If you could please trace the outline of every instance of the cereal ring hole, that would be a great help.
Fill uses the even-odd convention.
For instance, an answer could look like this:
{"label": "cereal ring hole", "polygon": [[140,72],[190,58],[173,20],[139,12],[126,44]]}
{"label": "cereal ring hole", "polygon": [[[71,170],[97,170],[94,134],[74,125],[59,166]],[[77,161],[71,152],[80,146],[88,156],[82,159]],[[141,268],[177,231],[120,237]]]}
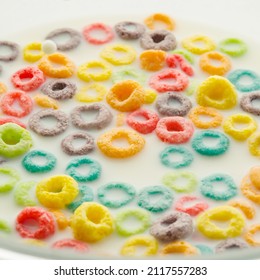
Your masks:
{"label": "cereal ring hole", "polygon": [[252,99],[251,103],[252,107],[256,108],[260,108],[260,96],[259,98],[255,97],[256,98]]}
{"label": "cereal ring hole", "polygon": [[123,137],[114,138],[112,141],[112,145],[117,147],[120,148],[127,148],[130,144],[127,138],[126,138],[122,136]]}
{"label": "cereal ring hole", "polygon": [[23,226],[25,229],[26,230],[33,233],[34,232],[36,232],[39,228],[39,224],[37,220],[30,218],[31,219],[27,219],[23,222]]}
{"label": "cereal ring hole", "polygon": [[219,67],[223,65],[223,61],[222,63],[221,60],[216,58],[210,57],[209,60],[209,65],[211,65],[215,67]]}
{"label": "cereal ring hole", "polygon": [[4,133],[2,133],[1,138],[5,144],[6,143],[8,145],[15,145],[19,143],[21,139],[21,134],[18,132],[9,131],[7,128],[6,130],[2,132]]}
{"label": "cereal ring hole", "polygon": [[217,146],[219,144],[219,140],[220,140],[218,136],[216,135],[205,135],[203,139],[203,141],[202,139],[204,145],[209,148],[213,148]]}
{"label": "cereal ring hole", "polygon": [[173,224],[178,220],[177,217],[171,216],[167,219],[164,220],[159,224],[164,227],[168,227],[168,226]]}
{"label": "cereal ring hole", "polygon": [[142,221],[137,217],[133,215],[128,215],[121,223],[121,227],[123,227],[126,231],[130,231],[132,232],[138,229],[142,226]]}
{"label": "cereal ring hole", "polygon": [[102,41],[106,39],[107,37],[107,32],[101,27],[96,26],[94,29],[88,31],[88,36],[92,38],[95,38],[95,40],[99,40]]}
{"label": "cereal ring hole", "polygon": [[41,126],[45,128],[43,129],[52,129],[56,127],[58,123],[57,119],[53,116],[47,116],[45,117],[40,119],[39,124]]}
{"label": "cereal ring hole", "polygon": [[19,77],[22,81],[24,83],[26,83],[31,80],[34,76],[31,72],[24,72],[20,74]]}
{"label": "cereal ring hole", "polygon": [[96,224],[100,224],[105,216],[105,213],[102,211],[95,211],[97,210],[95,205],[89,207],[87,212],[86,215],[87,219],[93,223]]}
{"label": "cereal ring hole", "polygon": [[166,35],[165,34],[161,34],[155,33],[156,34],[152,34],[151,37],[154,43],[159,43],[165,39]]}
{"label": "cereal ring hole", "polygon": [[5,45],[0,45],[0,56],[6,57],[11,56],[13,52],[11,48],[9,46]]}
{"label": "cereal ring hole", "polygon": [[53,92],[54,91],[58,91],[62,90],[67,87],[66,83],[59,82],[55,83],[52,87]]}
{"label": "cereal ring hole", "polygon": [[171,132],[172,131],[176,131],[176,132],[180,131],[184,131],[184,129],[182,125],[180,123],[176,122],[166,122],[166,127],[167,131]]}

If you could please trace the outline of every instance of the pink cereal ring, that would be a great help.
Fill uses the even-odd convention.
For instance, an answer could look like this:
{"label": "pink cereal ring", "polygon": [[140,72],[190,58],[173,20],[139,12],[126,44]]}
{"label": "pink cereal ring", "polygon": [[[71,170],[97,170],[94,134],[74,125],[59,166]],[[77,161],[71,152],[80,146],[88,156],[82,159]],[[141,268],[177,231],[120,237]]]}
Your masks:
{"label": "pink cereal ring", "polygon": [[80,252],[85,252],[89,251],[89,246],[85,243],[81,241],[72,239],[64,239],[56,242],[52,245],[52,247],[57,249],[66,248],[70,248]]}
{"label": "pink cereal ring", "polygon": [[26,129],[26,125],[18,120],[14,118],[10,117],[3,117],[5,118],[0,118],[0,125],[2,125],[6,123],[14,123]]}
{"label": "pink cereal ring", "polygon": [[[33,104],[33,102],[29,95],[22,91],[13,91],[5,94],[2,99],[0,105],[3,112],[8,115],[20,118],[25,116],[29,114],[32,110]],[[21,110],[13,107],[13,104],[17,101],[19,105],[21,108]]]}
{"label": "pink cereal ring", "polygon": [[[178,211],[184,212],[192,216],[195,216],[207,209],[209,206],[206,202],[202,200],[202,199],[195,196],[183,196],[177,201],[175,205],[175,209]],[[185,203],[190,203],[192,202],[196,203],[195,204],[191,206],[185,206]]]}
{"label": "pink cereal ring", "polygon": [[189,76],[193,76],[194,75],[194,71],[193,69],[187,62],[180,54],[168,54],[166,58],[166,64],[171,68],[177,68],[179,66],[182,71]]}
{"label": "pink cereal ring", "polygon": [[[149,84],[151,87],[159,92],[174,91],[183,91],[188,85],[189,81],[187,75],[176,69],[172,69],[170,68],[168,69],[162,70],[161,72],[157,73],[150,78]],[[174,80],[173,82],[169,82],[169,78]]]}
{"label": "pink cereal ring", "polygon": [[37,89],[45,80],[43,72],[38,68],[34,66],[30,66],[19,70],[13,74],[11,78],[11,82],[13,83],[14,87],[18,88],[24,91],[31,91]]}
{"label": "pink cereal ring", "polygon": [[156,133],[159,138],[164,142],[172,144],[179,144],[187,142],[191,137],[193,135],[194,129],[192,122],[188,119],[183,118],[185,117],[174,116],[172,117],[166,117],[159,120],[156,127]]}
{"label": "pink cereal ring", "polygon": [[[128,125],[140,133],[145,134],[151,133],[155,129],[157,124],[159,120],[157,113],[151,111],[146,109],[139,109],[129,114],[126,120]],[[137,118],[142,117],[146,119],[144,120],[140,120]]]}
{"label": "pink cereal ring", "polygon": [[[55,221],[53,215],[47,211],[39,207],[26,207],[19,213],[16,219],[16,229],[23,238],[45,239],[46,238],[54,234],[55,230]],[[29,223],[33,221],[36,225],[36,229],[32,230],[32,228]]]}
{"label": "pink cereal ring", "polygon": [[[102,23],[94,23],[90,25],[85,27],[83,30],[83,35],[86,41],[90,42],[89,43],[98,45],[106,43],[110,41],[114,38],[114,34],[112,28]],[[96,31],[101,31],[104,33],[104,37],[102,39],[100,38],[93,37],[93,35],[92,34]]]}

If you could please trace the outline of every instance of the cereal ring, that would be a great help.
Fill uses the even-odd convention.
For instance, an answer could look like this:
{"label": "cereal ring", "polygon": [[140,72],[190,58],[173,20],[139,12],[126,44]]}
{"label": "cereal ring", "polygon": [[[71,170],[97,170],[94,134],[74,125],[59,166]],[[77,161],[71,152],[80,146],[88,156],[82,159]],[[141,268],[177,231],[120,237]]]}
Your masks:
{"label": "cereal ring", "polygon": [[[124,236],[129,236],[142,233],[147,230],[150,226],[151,223],[150,219],[151,219],[150,215],[148,212],[141,209],[128,209],[122,211],[118,213],[115,219],[115,227],[116,229],[118,234]],[[138,226],[131,226],[130,228],[126,226],[127,222],[125,221],[130,218],[135,218],[138,222]]]}
{"label": "cereal ring", "polygon": [[109,105],[113,108],[117,110],[122,112],[126,112],[133,111],[140,108],[144,103],[145,100],[144,95],[145,97],[145,92],[141,85],[138,83],[132,80],[127,80],[116,83],[115,86],[114,84],[106,96],[106,100]]}
{"label": "cereal ring", "polygon": [[55,110],[59,109],[59,105],[57,101],[47,96],[39,94],[35,95],[33,99],[34,99],[35,103],[39,106],[45,108],[53,109]]}
{"label": "cereal ring", "polygon": [[206,36],[202,35],[194,35],[183,40],[182,42],[182,46],[189,51],[194,54],[198,54],[199,55],[213,50],[217,47],[216,46],[213,40]]}
{"label": "cereal ring", "polygon": [[11,233],[11,228],[6,221],[0,220],[0,233],[2,231],[6,233]]}
{"label": "cereal ring", "polygon": [[[53,154],[46,152],[42,150],[33,150],[26,154],[27,155],[23,158],[22,163],[23,167],[29,172],[32,173],[42,173],[49,172],[55,168],[57,160],[55,156]],[[39,164],[38,162],[37,164],[37,159],[38,161],[40,157],[44,159],[44,164],[41,163],[41,159]],[[36,160],[33,159],[37,158],[36,159]]]}
{"label": "cereal ring", "polygon": [[[106,156],[110,157],[115,158],[124,158],[128,157],[133,156],[142,150],[145,144],[145,139],[137,133],[131,130],[123,129],[114,129],[112,130],[107,132],[101,135],[97,140],[97,145],[103,154],[104,153]],[[123,139],[121,138],[128,140],[126,141],[130,144],[126,147],[123,147],[117,146],[113,144],[113,141],[117,139]]]}
{"label": "cereal ring", "polygon": [[255,234],[260,231],[260,224],[254,224],[256,225],[252,225],[247,231],[244,236],[245,240],[252,246],[260,246],[260,242],[255,238],[254,237]]}
{"label": "cereal ring", "polygon": [[[158,97],[156,101],[156,107],[159,113],[164,116],[183,116],[187,115],[189,111],[192,107],[192,103],[191,103],[190,99],[179,93],[173,92],[168,92],[159,96]],[[176,101],[178,105],[172,103],[174,102],[171,101]]]}
{"label": "cereal ring", "polygon": [[166,64],[171,68],[176,68],[178,65],[182,71],[187,75],[189,76],[193,76],[194,75],[194,71],[193,69],[180,54],[172,53],[174,54],[171,54],[167,55],[166,60]]}
{"label": "cereal ring", "polygon": [[[139,206],[151,212],[157,213],[160,212],[167,210],[171,205],[173,200],[173,195],[171,191],[167,188],[162,186],[154,186],[150,187],[145,188],[139,193],[137,202]],[[153,196],[157,196],[160,195],[160,198],[155,201],[153,201]]]}
{"label": "cereal ring", "polygon": [[243,40],[236,38],[227,38],[219,43],[219,49],[223,52],[233,57],[238,57],[244,55],[247,51],[247,46]]}
{"label": "cereal ring", "polygon": [[256,101],[260,100],[260,92],[258,91],[256,92],[252,92],[243,95],[240,101],[240,106],[244,111],[255,115],[258,116],[260,115],[260,111],[259,107],[255,106],[253,101],[257,100]]}
{"label": "cereal ring", "polygon": [[154,31],[149,33],[145,33],[141,36],[140,40],[140,44],[143,49],[150,50],[148,49],[157,50],[168,51],[176,49],[177,43],[175,36],[170,32],[166,30],[156,30]]}
{"label": "cereal ring", "polygon": [[[80,132],[78,133],[71,134],[67,136],[62,140],[61,145],[62,149],[66,154],[71,155],[85,155],[91,152],[95,147],[94,139],[90,134]],[[81,139],[85,140],[85,141],[84,145],[78,146],[73,145],[73,141],[77,139]]]}
{"label": "cereal ring", "polygon": [[136,247],[141,247],[145,246],[146,248],[145,252],[141,255],[143,256],[147,256],[156,255],[156,254],[158,250],[158,243],[156,239],[149,235],[140,235],[138,236],[133,236],[126,240],[121,249],[120,254],[124,256],[136,256]]}
{"label": "cereal ring", "polygon": [[39,42],[33,42],[26,45],[23,50],[23,57],[25,61],[33,63],[39,60],[44,56],[44,52],[42,50],[42,44]]}
{"label": "cereal ring", "polygon": [[194,64],[194,56],[188,51],[184,49],[175,49],[175,50],[171,52],[174,54],[179,54],[189,62],[192,64]]}
{"label": "cereal ring", "polygon": [[8,123],[12,123],[16,124],[25,129],[26,129],[26,125],[18,120],[12,117],[3,117],[5,118],[0,118],[0,125],[2,125]]}
{"label": "cereal ring", "polygon": [[59,210],[55,210],[51,209],[50,211],[53,215],[55,218],[57,225],[59,229],[59,230],[63,230],[67,228],[69,226],[69,222],[65,215],[60,211]]}
{"label": "cereal ring", "polygon": [[[98,102],[103,100],[105,95],[107,94],[107,89],[102,84],[96,83],[92,83],[90,84],[82,87],[78,93],[77,92],[75,96],[76,100],[77,100],[81,102]],[[96,92],[97,92],[97,94],[96,96],[88,95],[87,93],[90,89],[90,91],[92,90]]]}
{"label": "cereal ring", "polygon": [[[206,129],[219,127],[221,125],[223,118],[222,116],[216,109],[208,107],[198,106],[196,107],[191,109],[191,110],[188,115],[191,120],[193,123],[197,128]],[[201,120],[200,117],[200,116],[204,116],[211,117],[212,119],[208,121]]]}
{"label": "cereal ring", "polygon": [[24,182],[19,182],[16,186],[14,192],[14,199],[17,205],[22,206],[35,206],[37,203],[33,196],[30,194],[32,190],[34,190],[35,187],[37,183],[34,181],[26,181]]}
{"label": "cereal ring", "polygon": [[[217,201],[222,200],[220,201],[225,201],[237,195],[238,192],[237,187],[233,179],[233,178],[228,175],[222,174],[215,174],[206,177],[201,180],[201,184],[200,189],[201,193],[206,197]],[[225,184],[225,190],[220,191],[219,188],[220,183],[221,185]]]}
{"label": "cereal ring", "polygon": [[72,177],[65,175],[55,175],[42,180],[37,184],[36,189],[36,194],[37,198],[42,205],[46,207],[57,209],[65,208],[65,206],[72,202],[76,198],[78,194],[78,185],[76,181]]}
{"label": "cereal ring", "polygon": [[[139,132],[139,133],[146,134],[153,132],[159,120],[158,114],[154,112],[146,109],[140,109],[133,112],[128,115],[126,120],[128,125],[132,128]],[[146,120],[141,120],[138,118],[142,117]]]}
{"label": "cereal ring", "polygon": [[60,100],[71,99],[74,95],[77,89],[76,84],[68,80],[62,79],[57,79],[46,82],[43,86],[42,85],[41,91],[46,95],[56,100]]}
{"label": "cereal ring", "polygon": [[[0,94],[6,93],[7,91],[7,87],[4,83],[0,82]],[[0,72],[1,74],[1,70]]]}
{"label": "cereal ring", "polygon": [[171,212],[166,214],[156,220],[152,225],[150,229],[150,234],[161,241],[165,242],[169,242],[177,240],[186,238],[192,234],[194,230],[193,221],[190,215],[187,214],[182,212],[173,211]]}
{"label": "cereal ring", "polygon": [[260,189],[260,166],[255,166],[251,168],[249,172],[249,176],[252,183],[256,188]]}
{"label": "cereal ring", "polygon": [[[212,239],[225,239],[235,237],[241,234],[243,230],[245,225],[245,221],[243,216],[238,210],[233,207],[229,206],[221,206],[210,209],[204,212],[200,215],[197,220],[197,227],[200,232],[205,236]],[[214,220],[218,222],[229,222],[229,225],[225,228],[217,226],[214,222]]]}
{"label": "cereal ring", "polygon": [[[190,195],[189,196],[187,195],[188,196],[183,196],[176,202],[175,207],[176,210],[182,212],[189,214],[191,216],[195,216],[206,210],[209,206],[207,202],[198,197]],[[191,206],[185,206],[185,203],[193,203],[193,205]]]}
{"label": "cereal ring", "polygon": [[250,176],[246,176],[242,179],[241,186],[241,190],[244,196],[251,200],[252,201],[258,204],[260,204],[260,195],[257,188],[253,185],[250,179]]}
{"label": "cereal ring", "polygon": [[[94,103],[94,104],[78,106],[73,109],[71,113],[71,120],[73,125],[78,128],[87,130],[90,129],[101,129],[109,125],[112,120],[113,116],[112,114],[106,106],[102,104],[98,103]],[[84,120],[81,114],[86,112],[89,113],[96,112],[98,113],[95,119],[91,121],[88,121]]]}
{"label": "cereal ring", "polygon": [[111,215],[107,208],[104,206],[94,202],[85,202],[78,207],[75,211],[71,219],[71,223],[70,223],[73,233],[75,239],[80,240],[86,242],[96,242],[104,238],[109,235],[113,232],[113,220]]}
{"label": "cereal ring", "polygon": [[155,23],[159,21],[160,22],[164,24],[166,29],[171,31],[174,30],[175,26],[175,24],[174,20],[167,15],[165,14],[159,13],[155,13],[145,19],[145,23],[147,27],[151,29],[155,29],[156,28]]}
{"label": "cereal ring", "polygon": [[[81,37],[80,33],[73,29],[69,28],[62,28],[54,30],[47,35],[45,39],[54,41],[59,51],[66,51],[74,49],[79,45],[81,41]],[[63,37],[64,35],[68,36],[68,39],[64,42],[65,41],[61,42],[59,39],[59,37]]]}
{"label": "cereal ring", "polygon": [[57,52],[57,44],[52,40],[45,40],[42,44],[42,51],[46,54],[51,54]]}
{"label": "cereal ring", "polygon": [[229,204],[231,206],[237,208],[243,212],[243,213],[246,217],[246,218],[251,220],[252,219],[255,217],[255,210],[252,205],[251,205],[245,201],[233,200],[234,201],[230,201]]}
{"label": "cereal ring", "polygon": [[12,123],[7,123],[0,126],[0,155],[1,155],[5,157],[12,158],[18,156],[19,156],[25,153],[32,147],[33,143],[30,133],[25,129],[16,124]]}
{"label": "cereal ring", "polygon": [[203,244],[198,244],[194,246],[199,250],[202,255],[210,255],[214,253],[212,249],[208,246]]}
{"label": "cereal ring", "polygon": [[185,255],[194,255],[198,254],[198,251],[196,247],[194,247],[189,243],[185,241],[174,241],[164,246],[162,250],[162,254],[164,255],[173,254],[177,254],[181,253]]}
{"label": "cereal ring", "polygon": [[137,70],[137,69],[130,67],[125,67],[123,68],[122,68],[118,71],[114,72],[112,78],[113,83],[117,83],[122,81],[125,80],[133,80],[143,85],[146,79],[146,78],[145,74],[140,71]]}
{"label": "cereal ring", "polygon": [[[29,120],[28,124],[31,129],[36,133],[43,136],[55,136],[60,134],[66,130],[69,124],[69,120],[67,115],[63,112],[59,110],[47,109],[38,112],[32,115]],[[52,128],[48,128],[41,124],[42,119],[46,119],[44,118],[53,118],[57,121],[56,125]]]}
{"label": "cereal ring", "polygon": [[171,117],[165,117],[159,120],[157,124],[156,130],[155,130],[158,137],[164,142],[172,144],[180,144],[189,141],[193,134],[194,130],[194,128],[190,120],[178,116],[175,116]]}
{"label": "cereal ring", "polygon": [[83,253],[87,253],[89,251],[89,247],[88,244],[85,243],[77,240],[71,239],[63,239],[55,242],[52,246],[52,248],[57,249],[72,249],[76,251],[77,252]]}
{"label": "cereal ring", "polygon": [[228,250],[232,249],[243,249],[248,248],[247,244],[244,242],[237,239],[227,239],[217,244],[216,249],[215,247],[215,252],[218,253],[222,253]]}
{"label": "cereal ring", "polygon": [[[159,92],[173,91],[177,91],[177,92],[185,90],[187,88],[189,81],[187,75],[178,70],[169,68],[170,69],[165,69],[160,72],[155,74],[150,78],[149,83],[150,87],[151,87]],[[170,82],[166,80],[173,78],[174,82]]]}
{"label": "cereal ring", "polygon": [[7,192],[13,189],[16,184],[20,179],[20,175],[19,174],[15,169],[9,168],[0,168],[0,174],[2,174],[5,176],[3,177],[8,176],[9,178],[6,182],[4,179],[4,181],[0,183],[0,193]]}
{"label": "cereal ring", "polygon": [[[93,181],[99,178],[101,174],[101,165],[96,161],[90,158],[86,157],[82,157],[74,159],[73,160],[69,162],[68,166],[66,168],[66,173],[69,175],[78,182],[82,182],[81,183]],[[77,171],[77,168],[82,166],[87,165],[90,169],[88,173],[86,174],[82,174]]]}
{"label": "cereal ring", "polygon": [[[4,113],[8,115],[20,118],[25,116],[29,114],[32,110],[33,104],[31,97],[25,93],[26,92],[15,90],[17,91],[12,91],[7,93],[2,97],[0,106],[3,112]],[[15,102],[18,102],[19,106],[22,109],[18,109],[14,106]]]}
{"label": "cereal ring", "polygon": [[[83,35],[86,41],[87,41],[92,44],[98,45],[107,43],[113,40],[114,36],[113,29],[109,26],[102,23],[94,23],[90,25],[83,28]],[[92,34],[97,31],[100,31],[105,34],[103,38],[94,37]]]}
{"label": "cereal ring", "polygon": [[156,71],[161,70],[164,66],[165,62],[166,54],[165,52],[161,50],[157,50],[151,49],[152,50],[147,50],[142,52],[139,58],[140,60],[141,68],[148,71]]}
{"label": "cereal ring", "polygon": [[259,147],[260,141],[260,132],[256,132],[254,133],[249,137],[248,141],[248,145],[250,153],[254,156],[260,156],[260,151]]}
{"label": "cereal ring", "polygon": [[2,54],[0,52],[0,61],[8,62],[13,61],[18,57],[19,51],[19,47],[16,43],[5,41],[0,41],[0,47],[3,46],[4,48],[8,48],[10,51],[11,52],[7,54],[6,55],[4,51],[4,54]]}
{"label": "cereal ring", "polygon": [[[174,146],[173,145],[166,147],[160,154],[160,160],[163,165],[170,168],[176,169],[189,166],[192,162],[194,158],[192,153],[187,149],[184,147],[178,146]],[[176,161],[171,160],[172,158],[172,154],[182,155],[181,156],[182,158]]]}
{"label": "cereal ring", "polygon": [[[54,234],[55,232],[55,222],[53,217],[52,214],[45,210],[39,207],[26,207],[19,213],[16,219],[16,229],[21,236],[21,237],[25,238],[44,239]],[[30,220],[31,220],[35,221],[37,225],[37,229],[35,230],[30,229],[26,224],[26,222]]]}
{"label": "cereal ring", "polygon": [[144,32],[145,32],[145,28],[144,25],[141,24],[136,22],[128,21],[124,21],[117,23],[114,28],[116,32],[119,37],[125,40],[128,40],[139,39]]}
{"label": "cereal ring", "polygon": [[[226,135],[222,133],[217,131],[211,130],[207,130],[203,131],[197,132],[193,139],[191,144],[193,149],[197,152],[202,155],[209,156],[217,156],[222,154],[226,152],[229,147],[230,143],[229,138],[225,136]],[[211,138],[212,140],[216,139],[219,141],[214,146],[205,144],[204,139],[209,139]]]}

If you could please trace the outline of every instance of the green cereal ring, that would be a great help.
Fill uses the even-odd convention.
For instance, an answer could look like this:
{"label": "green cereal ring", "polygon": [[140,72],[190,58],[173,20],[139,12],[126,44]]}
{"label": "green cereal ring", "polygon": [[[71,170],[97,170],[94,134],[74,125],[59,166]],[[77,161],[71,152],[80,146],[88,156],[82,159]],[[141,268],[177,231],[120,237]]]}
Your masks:
{"label": "green cereal ring", "polygon": [[[97,194],[98,194],[98,198],[101,203],[107,207],[112,208],[119,208],[123,206],[124,206],[130,202],[135,198],[136,192],[133,186],[128,184],[122,183],[109,183],[99,188]],[[108,198],[107,199],[107,194],[108,194],[110,190],[120,190],[125,191],[123,192],[127,194],[127,197],[122,199],[118,199],[112,200]]]}
{"label": "green cereal ring", "polygon": [[243,40],[236,38],[227,38],[219,43],[219,49],[223,52],[229,55],[234,57],[238,57],[241,56],[247,52],[247,46]]}
{"label": "green cereal ring", "polygon": [[127,80],[134,80],[141,84],[145,84],[144,83],[146,79],[146,75],[141,72],[135,69],[135,68],[126,67],[121,69],[116,72],[113,73],[112,79],[113,83],[122,82],[120,81]]}
{"label": "green cereal ring", "polygon": [[[42,173],[51,171],[56,165],[56,161],[57,161],[54,155],[51,154],[41,150],[34,150],[32,151],[31,151],[23,158],[22,163],[23,167],[29,172],[34,173]],[[43,157],[46,161],[46,163],[42,164],[37,164],[37,159],[35,163],[33,160],[36,157]]]}
{"label": "green cereal ring", "polygon": [[[66,173],[69,175],[78,182],[84,183],[87,182],[93,181],[99,178],[101,174],[101,165],[96,161],[88,157],[82,157],[74,159],[70,162],[66,169]],[[82,174],[77,171],[77,168],[83,166],[81,165],[86,165],[91,168],[90,169],[88,173],[89,174]]]}
{"label": "green cereal ring", "polygon": [[[20,180],[20,176],[18,172],[15,170],[11,168],[0,168],[0,193],[3,192],[7,192],[11,190],[12,190],[16,183]],[[9,176],[10,178],[9,180],[4,182],[5,183],[1,183],[1,174],[3,174]]]}
{"label": "green cereal ring", "polygon": [[[167,167],[174,168],[179,168],[189,166],[192,162],[194,157],[193,156],[191,152],[189,152],[189,150],[181,146],[168,146],[161,152],[160,157],[161,163]],[[178,154],[182,156],[182,159],[177,161],[172,161],[171,162],[170,157],[172,154]]]}
{"label": "green cereal ring", "polygon": [[[203,155],[208,156],[215,156],[220,155],[226,152],[229,147],[230,141],[229,143],[229,138],[224,134],[220,132],[212,130],[204,130],[206,131],[201,131],[196,133],[196,134],[192,140],[192,146],[195,151]],[[205,137],[206,138],[218,139],[218,143],[214,146],[207,146],[204,142]]]}
{"label": "green cereal ring", "polygon": [[10,158],[18,156],[25,153],[26,152],[31,148],[33,144],[32,139],[30,134],[27,130],[16,124],[12,123],[5,123],[7,124],[0,125],[0,155]]}
{"label": "green cereal ring", "polygon": [[0,231],[7,232],[5,233],[10,233],[11,232],[11,228],[6,221],[0,220]]}
{"label": "green cereal ring", "polygon": [[[154,186],[150,187],[147,187],[142,190],[139,194],[138,199],[138,205],[143,208],[151,212],[158,213],[156,212],[161,212],[166,210],[171,206],[173,199],[173,195],[171,191],[167,188],[162,186]],[[154,202],[151,201],[153,196],[157,196],[160,195],[160,198]]]}
{"label": "green cereal ring", "polygon": [[199,244],[194,246],[199,249],[200,253],[203,255],[209,255],[214,253],[213,249],[212,249],[208,246],[203,244]]}
{"label": "green cereal ring", "polygon": [[[235,183],[232,178],[228,175],[222,174],[216,174],[209,176],[202,179],[200,188],[201,192],[204,196],[212,199],[218,201],[225,201],[237,195],[238,192],[237,187]],[[222,182],[226,185],[227,189],[225,191],[221,191],[218,189],[218,185],[213,186],[215,185],[213,184],[218,182],[222,183]]]}
{"label": "green cereal ring", "polygon": [[35,188],[37,183],[34,181],[28,181],[24,182],[19,182],[16,186],[14,193],[14,199],[17,204],[21,206],[34,206],[37,204],[35,199],[32,198],[30,194],[30,191]]}
{"label": "green cereal ring", "polygon": [[[178,172],[171,172],[164,175],[163,179],[162,179],[164,184],[168,187],[176,191],[176,192],[187,193],[193,192],[197,186],[197,184],[198,182],[196,177],[193,173],[184,171],[180,171]],[[177,183],[180,180],[184,180],[188,182],[185,185],[181,184],[181,185]]]}
{"label": "green cereal ring", "polygon": [[[116,217],[115,222],[115,226],[118,233],[119,234],[123,236],[129,236],[142,233],[147,230],[150,226],[151,225],[151,221],[150,214],[147,212],[141,209],[128,209],[119,213]],[[125,221],[129,218],[130,218],[133,217],[137,219],[140,223],[141,224],[137,227],[133,226],[126,227],[125,225]]]}
{"label": "green cereal ring", "polygon": [[194,64],[194,56],[188,51],[184,49],[175,49],[175,50],[171,52],[171,53],[175,54],[174,53],[182,55],[186,60],[192,64]]}

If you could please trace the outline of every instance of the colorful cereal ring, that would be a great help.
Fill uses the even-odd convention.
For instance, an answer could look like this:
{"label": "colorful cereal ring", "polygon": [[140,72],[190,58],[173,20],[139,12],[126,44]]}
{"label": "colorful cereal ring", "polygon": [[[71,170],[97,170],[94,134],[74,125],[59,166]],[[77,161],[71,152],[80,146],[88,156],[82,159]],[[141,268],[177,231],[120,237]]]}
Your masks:
{"label": "colorful cereal ring", "polygon": [[[199,55],[213,50],[217,47],[216,46],[213,40],[210,38],[206,36],[202,35],[194,35],[183,40],[182,42],[182,46],[189,51],[194,54],[198,54]],[[201,42],[201,46],[200,44]]]}
{"label": "colorful cereal ring", "polygon": [[216,246],[215,251],[217,253],[222,253],[228,250],[239,249],[243,249],[248,248],[247,244],[244,242],[237,239],[228,239],[223,241],[222,241]]}
{"label": "colorful cereal ring", "polygon": [[252,201],[258,204],[260,204],[260,195],[257,188],[253,185],[250,179],[250,176],[246,176],[242,179],[241,186],[241,190],[244,196],[251,200]]}
{"label": "colorful cereal ring", "polygon": [[[102,23],[94,23],[90,25],[83,28],[83,35],[86,41],[87,41],[92,44],[97,45],[99,45],[107,43],[113,40],[114,36],[113,29],[109,26]],[[105,34],[104,35],[103,38],[94,37],[92,34],[97,31],[100,31]]]}
{"label": "colorful cereal ring", "polygon": [[242,211],[246,218],[251,220],[252,219],[255,217],[255,212],[256,212],[254,207],[246,201],[233,200],[228,203],[228,204],[233,207],[237,208]]}
{"label": "colorful cereal ring", "polygon": [[26,125],[15,118],[11,117],[1,117],[0,120],[0,125],[2,125],[8,123],[12,123],[16,124],[25,129],[26,129]]}
{"label": "colorful cereal ring", "polygon": [[[87,102],[98,102],[102,101],[107,93],[107,91],[106,87],[99,83],[91,83],[88,85],[84,86],[76,93],[75,97],[77,101],[89,103]],[[97,93],[95,96],[88,94],[88,91],[93,91]]]}
{"label": "colorful cereal ring", "polygon": [[140,65],[142,69],[149,71],[156,71],[161,70],[164,66],[165,62],[166,54],[164,51],[160,50],[156,50],[152,49],[153,50],[148,50],[144,51],[141,53],[139,58],[140,60]]}
{"label": "colorful cereal ring", "polygon": [[252,246],[257,246],[259,247],[260,246],[260,242],[253,236],[257,233],[260,232],[260,224],[254,224],[256,225],[252,225],[246,232],[244,236],[245,240]]}
{"label": "colorful cereal ring", "polygon": [[198,244],[194,246],[199,250],[202,255],[210,255],[214,253],[213,249],[206,245],[202,244]]}
{"label": "colorful cereal ring", "polygon": [[71,239],[63,239],[55,242],[52,246],[52,248],[57,249],[72,249],[76,251],[76,252],[85,253],[89,251],[89,247],[88,244],[85,243],[77,240]]}
{"label": "colorful cereal ring", "polygon": [[174,30],[175,26],[175,23],[173,19],[167,15],[165,14],[159,13],[155,13],[146,18],[144,22],[145,22],[146,26],[150,29],[155,29],[156,27],[155,23],[159,21],[160,22],[164,24],[166,29],[171,31]]}
{"label": "colorful cereal ring", "polygon": [[255,166],[251,168],[249,172],[249,176],[251,181],[256,188],[259,189],[260,189],[260,166]]}
{"label": "colorful cereal ring", "polygon": [[254,101],[256,101],[260,100],[260,92],[258,91],[254,92],[251,92],[243,95],[241,99],[240,100],[240,106],[244,111],[252,114],[258,116],[260,115],[260,110],[259,106],[257,106],[257,101],[254,105]]}
{"label": "colorful cereal ring", "polygon": [[38,42],[33,42],[26,45],[23,50],[23,56],[24,60],[29,62],[33,63],[39,60],[44,56],[44,52],[42,50],[42,43]]}
{"label": "colorful cereal ring", "polygon": [[[196,196],[190,195],[185,195],[187,196],[183,196],[176,202],[175,207],[175,209],[182,212],[187,213],[192,216],[195,216],[206,210],[209,206],[207,202],[200,198]],[[193,205],[191,206],[185,206],[185,203],[193,203]]]}
{"label": "colorful cereal ring", "polygon": [[0,61],[9,62],[13,61],[18,57],[19,53],[19,46],[15,43],[8,41],[0,41],[0,47],[3,46],[3,47],[8,49],[10,52],[6,54],[4,51],[4,54],[0,54]]}
{"label": "colorful cereal ring", "polygon": [[219,44],[219,49],[223,52],[233,57],[239,57],[243,55],[247,52],[247,47],[246,43],[242,40],[237,38],[228,38],[224,40],[222,40]]}
{"label": "colorful cereal ring", "polygon": [[136,22],[130,21],[124,21],[117,23],[114,28],[116,32],[119,37],[125,40],[130,40],[139,39],[144,32],[145,32],[145,28],[144,25]]}
{"label": "colorful cereal ring", "polygon": [[248,147],[251,154],[251,155],[259,157],[260,155],[260,151],[259,147],[260,143],[260,132],[256,132],[254,133],[249,137],[248,142]]}
{"label": "colorful cereal ring", "polygon": [[50,211],[53,215],[54,216],[59,230],[63,230],[67,228],[69,226],[69,222],[64,213],[58,210],[51,209]]}
{"label": "colorful cereal ring", "polygon": [[36,94],[38,95],[35,95],[33,99],[34,99],[35,103],[39,106],[44,108],[48,108],[56,110],[59,109],[59,105],[57,101],[47,96],[40,94]]}
{"label": "colorful cereal ring", "polygon": [[170,53],[176,54],[180,54],[179,55],[183,56],[183,58],[185,58],[189,63],[194,64],[194,56],[188,51],[184,49],[176,49]]}
{"label": "colorful cereal ring", "polygon": [[194,71],[193,69],[186,61],[183,57],[182,55],[174,53],[170,54],[168,54],[166,58],[166,64],[171,68],[177,68],[179,65],[179,67],[185,74],[189,76],[193,76],[194,75]]}
{"label": "colorful cereal ring", "polygon": [[1,182],[0,187],[0,193],[7,192],[13,189],[16,184],[20,179],[20,175],[19,174],[15,169],[9,168],[0,168],[0,177],[3,173],[4,177],[6,176],[10,178],[6,181]]}
{"label": "colorful cereal ring", "polygon": [[198,251],[196,247],[194,247],[189,243],[185,241],[176,241],[168,244],[163,247],[162,252],[163,255],[175,254],[179,254],[180,253],[184,255],[194,255],[198,254]]}
{"label": "colorful cereal ring", "polygon": [[23,182],[19,182],[16,186],[14,192],[14,199],[16,203],[17,204],[21,206],[35,206],[37,203],[35,199],[33,198],[31,194],[35,187],[37,183],[34,181],[27,181]]}

